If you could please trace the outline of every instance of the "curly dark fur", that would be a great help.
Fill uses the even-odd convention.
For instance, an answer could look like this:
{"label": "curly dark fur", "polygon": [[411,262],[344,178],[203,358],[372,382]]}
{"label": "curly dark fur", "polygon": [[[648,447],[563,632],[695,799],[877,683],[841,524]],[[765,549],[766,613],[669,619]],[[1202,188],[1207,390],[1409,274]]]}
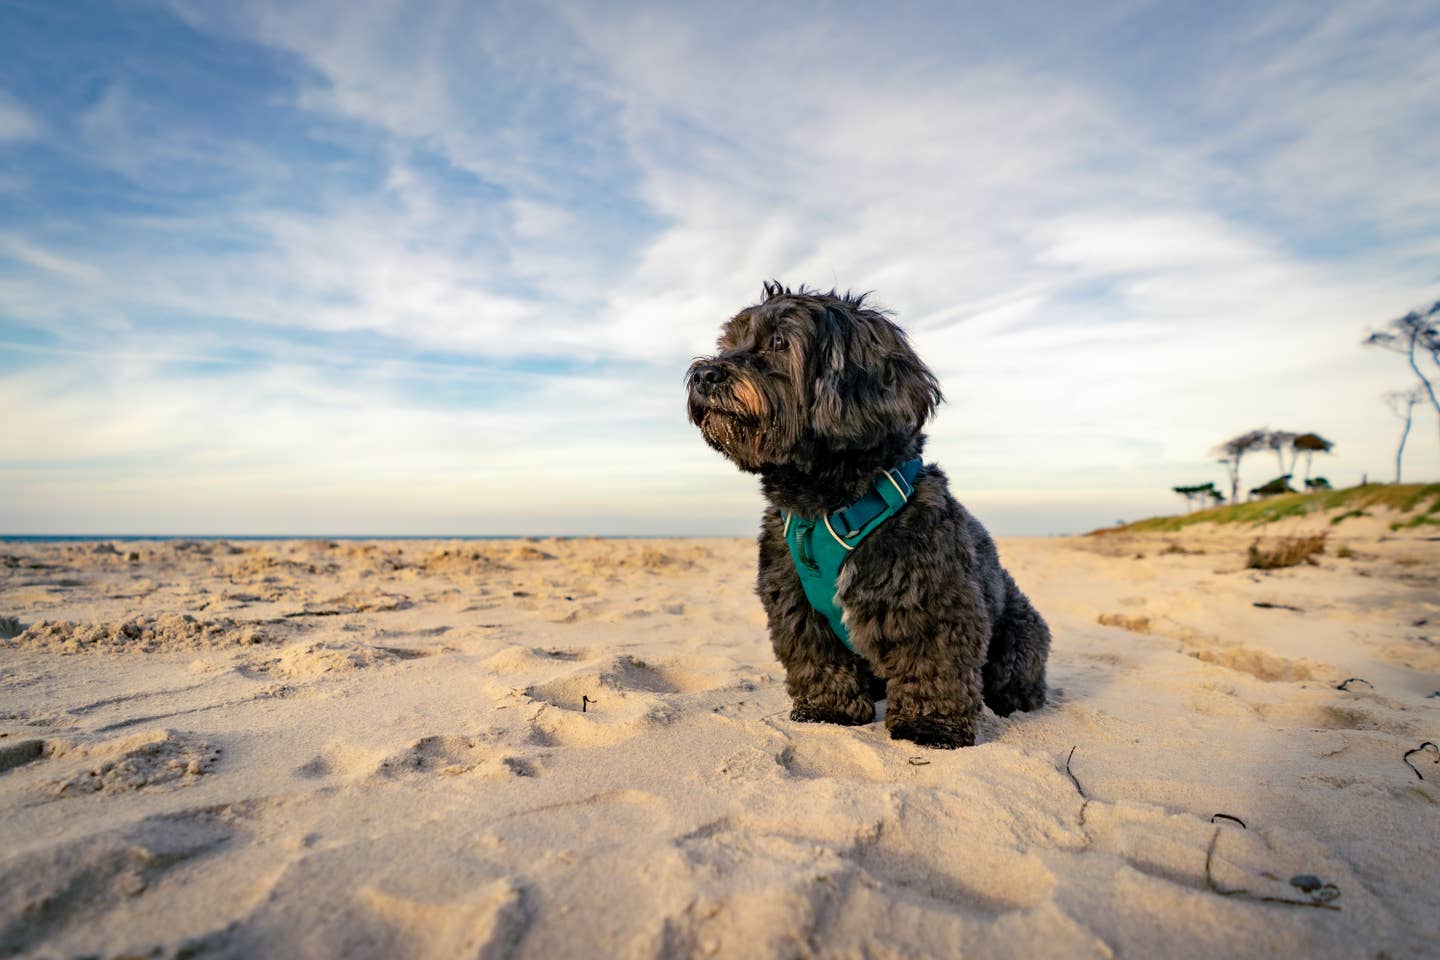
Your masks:
{"label": "curly dark fur", "polygon": [[981,702],[1000,715],[1042,707],[1050,636],[1047,625],[1001,565],[991,536],[949,493],[945,475],[932,464],[921,469],[911,501],[860,544],[842,567],[836,591],[858,656],[846,649],[804,595],[782,532],[782,510],[813,518],[847,506],[864,494],[880,471],[919,455],[925,439],[921,429],[943,398],[936,379],[916,355],[902,330],[858,295],[788,289],[768,282],[761,303],[743,310],[723,326],[715,357],[696,359],[687,373],[689,415],[708,443],[745,471],[759,474],[769,506],[762,519],[757,590],[766,611],[774,650],[786,670],[794,720],[853,724],[873,722],[878,694],[889,700],[885,720],[892,737],[946,749],[973,744]]}

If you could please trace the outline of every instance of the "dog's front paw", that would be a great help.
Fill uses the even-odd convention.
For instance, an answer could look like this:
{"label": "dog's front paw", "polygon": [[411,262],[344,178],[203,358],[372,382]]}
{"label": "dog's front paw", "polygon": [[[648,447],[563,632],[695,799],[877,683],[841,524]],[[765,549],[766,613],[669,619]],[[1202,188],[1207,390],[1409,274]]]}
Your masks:
{"label": "dog's front paw", "polygon": [[891,739],[911,741],[920,746],[942,749],[954,749],[973,745],[975,741],[975,726],[973,720],[966,718],[959,719],[935,717],[924,717],[909,719],[895,719],[889,726]]}
{"label": "dog's front paw", "polygon": [[858,701],[844,709],[826,708],[813,704],[797,703],[793,706],[790,716],[791,720],[797,722],[812,722],[831,723],[843,725],[864,725],[873,721],[875,714],[874,703],[867,701]]}

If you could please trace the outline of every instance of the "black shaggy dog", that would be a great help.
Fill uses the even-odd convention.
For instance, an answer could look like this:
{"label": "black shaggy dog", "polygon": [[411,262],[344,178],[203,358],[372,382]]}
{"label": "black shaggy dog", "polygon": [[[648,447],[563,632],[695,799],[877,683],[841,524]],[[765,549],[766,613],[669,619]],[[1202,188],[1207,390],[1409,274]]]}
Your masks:
{"label": "black shaggy dog", "polygon": [[[1049,628],[1000,563],[990,534],[950,494],[945,476],[935,465],[922,465],[912,484],[897,484],[896,466],[919,457],[925,440],[922,427],[943,398],[937,382],[897,326],[858,296],[786,288],[767,282],[762,302],[741,311],[723,326],[716,357],[696,359],[687,373],[688,415],[709,444],[745,471],[759,474],[767,501],[759,543],[758,593],[765,608],[774,650],[786,670],[793,720],[862,725],[874,720],[876,698],[888,698],[885,721],[892,737],[950,749],[973,744],[981,701],[1001,716],[1044,705]],[[820,523],[887,482],[912,491],[901,507],[844,555],[833,593],[855,653],[807,598],[787,538],[792,517]]]}

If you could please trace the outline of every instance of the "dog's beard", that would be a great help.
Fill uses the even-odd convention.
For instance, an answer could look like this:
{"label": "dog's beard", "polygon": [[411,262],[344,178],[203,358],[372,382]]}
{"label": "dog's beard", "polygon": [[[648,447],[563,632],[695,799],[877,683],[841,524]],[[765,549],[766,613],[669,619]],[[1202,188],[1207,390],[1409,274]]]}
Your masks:
{"label": "dog's beard", "polygon": [[727,453],[748,451],[754,447],[756,425],[732,414],[712,409],[704,413],[700,426],[702,434],[712,445]]}
{"label": "dog's beard", "polygon": [[761,445],[760,422],[753,417],[716,406],[698,406],[692,402],[691,419],[698,426],[703,437],[709,445],[743,468],[758,465],[758,456]]}

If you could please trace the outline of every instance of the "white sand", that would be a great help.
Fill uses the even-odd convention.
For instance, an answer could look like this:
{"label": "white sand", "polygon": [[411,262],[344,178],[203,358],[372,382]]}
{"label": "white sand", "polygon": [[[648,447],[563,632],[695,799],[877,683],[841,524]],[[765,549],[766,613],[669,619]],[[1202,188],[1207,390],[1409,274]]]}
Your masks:
{"label": "white sand", "polygon": [[[1440,953],[1440,764],[1403,752],[1440,733],[1440,546],[1422,528],[1382,541],[1383,527],[1343,526],[1358,557],[1268,573],[1243,570],[1246,531],[1001,543],[1002,556],[1053,626],[1052,705],[1033,715],[982,719],[980,746],[944,753],[889,740],[882,726],[794,725],[752,588],[753,545],[739,541],[0,545],[0,614],[30,629],[0,643],[0,956],[680,957],[1434,956]],[[1291,881],[1309,874],[1323,884],[1324,909]]]}

